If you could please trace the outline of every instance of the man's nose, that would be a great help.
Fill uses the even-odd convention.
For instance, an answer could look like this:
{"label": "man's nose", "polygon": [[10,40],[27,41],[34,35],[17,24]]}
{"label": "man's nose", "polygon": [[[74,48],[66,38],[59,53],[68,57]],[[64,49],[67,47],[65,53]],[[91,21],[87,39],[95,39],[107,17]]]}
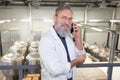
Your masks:
{"label": "man's nose", "polygon": [[66,19],[65,21],[65,25],[66,24],[68,25],[72,23],[71,22],[69,19]]}

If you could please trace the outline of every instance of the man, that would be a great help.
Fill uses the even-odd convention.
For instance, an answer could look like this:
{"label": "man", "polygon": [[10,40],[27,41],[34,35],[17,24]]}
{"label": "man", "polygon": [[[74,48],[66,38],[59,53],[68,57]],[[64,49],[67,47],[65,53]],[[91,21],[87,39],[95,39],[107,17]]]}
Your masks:
{"label": "man", "polygon": [[74,36],[75,44],[73,41],[69,36],[71,32],[70,31],[72,27],[71,25],[72,23],[72,18],[73,14],[71,9],[70,6],[64,5],[59,7],[58,7],[55,12],[54,19],[54,24],[46,34],[41,38],[40,43],[39,50],[41,66],[41,80],[75,80],[75,73],[76,67],[74,67],[78,64],[82,64],[85,60],[86,56],[87,55],[83,54],[84,52],[81,39],[80,40],[80,35],[79,26],[78,28],[77,24],[73,23],[73,29],[74,31],[72,32],[73,38]]}

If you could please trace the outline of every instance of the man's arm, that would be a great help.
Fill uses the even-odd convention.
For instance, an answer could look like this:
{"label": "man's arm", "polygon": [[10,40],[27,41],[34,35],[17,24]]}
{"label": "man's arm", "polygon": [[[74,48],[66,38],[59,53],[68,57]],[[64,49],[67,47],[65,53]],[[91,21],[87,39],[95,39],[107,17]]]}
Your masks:
{"label": "man's arm", "polygon": [[[74,24],[73,27],[74,30],[73,35],[75,42],[75,44],[79,51],[80,49],[80,51],[83,50],[83,47],[80,35],[80,31],[78,26],[76,25],[78,24]],[[71,66],[72,67],[78,65],[76,64],[81,64],[85,61],[86,57],[86,54],[81,54],[83,55],[80,55],[75,59],[70,62]]]}
{"label": "man's arm", "polygon": [[83,47],[80,35],[80,31],[78,26],[76,25],[78,24],[74,24],[73,28],[74,30],[73,35],[75,42],[76,47],[80,50],[83,50]]}

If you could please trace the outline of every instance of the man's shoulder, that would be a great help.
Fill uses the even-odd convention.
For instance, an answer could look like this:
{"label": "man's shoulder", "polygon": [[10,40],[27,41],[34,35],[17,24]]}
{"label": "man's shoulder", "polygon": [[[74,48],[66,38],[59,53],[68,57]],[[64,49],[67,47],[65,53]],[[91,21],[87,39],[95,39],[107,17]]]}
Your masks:
{"label": "man's shoulder", "polygon": [[52,35],[50,31],[48,31],[44,34],[43,34],[42,38],[51,38],[52,36]]}
{"label": "man's shoulder", "polygon": [[45,33],[44,33],[41,38],[42,41],[47,41],[47,42],[52,40],[53,39],[52,36],[51,32],[49,31]]}

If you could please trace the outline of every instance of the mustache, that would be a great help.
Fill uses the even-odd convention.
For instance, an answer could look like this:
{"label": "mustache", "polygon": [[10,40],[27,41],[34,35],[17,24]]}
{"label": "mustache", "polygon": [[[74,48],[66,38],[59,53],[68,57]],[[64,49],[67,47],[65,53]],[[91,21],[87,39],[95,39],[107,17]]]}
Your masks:
{"label": "mustache", "polygon": [[71,25],[64,23],[66,24],[61,24],[61,26],[64,26],[71,27]]}
{"label": "mustache", "polygon": [[61,26],[66,26],[70,28],[71,28],[72,25],[70,24],[62,23],[64,24],[59,23],[56,21],[54,25],[58,25],[59,24]]}
{"label": "mustache", "polygon": [[68,24],[61,24],[61,26],[65,26],[69,29],[71,29],[72,26]]}
{"label": "mustache", "polygon": [[65,23],[61,24],[56,22],[54,25],[55,26],[65,26],[66,27],[70,30],[72,27],[72,25],[71,24],[67,24]]}

